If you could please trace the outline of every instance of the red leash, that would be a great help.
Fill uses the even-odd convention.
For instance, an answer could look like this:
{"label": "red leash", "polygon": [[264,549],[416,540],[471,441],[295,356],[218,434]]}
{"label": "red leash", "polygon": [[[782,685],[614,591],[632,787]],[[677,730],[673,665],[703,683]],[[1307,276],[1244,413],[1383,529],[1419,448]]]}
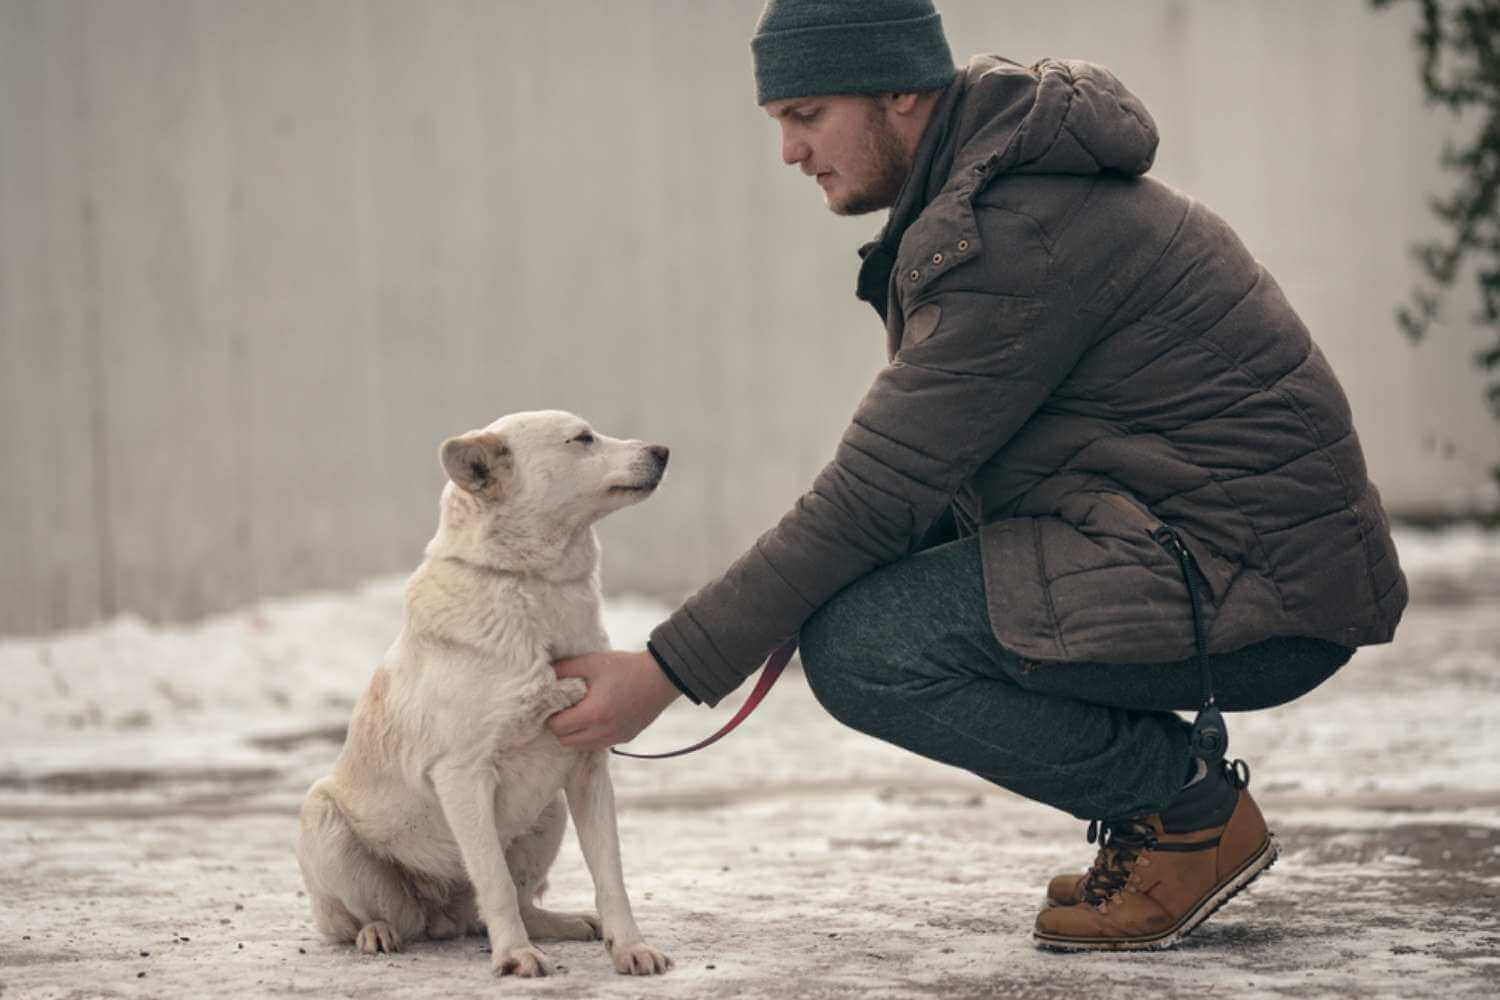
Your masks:
{"label": "red leash", "polygon": [[662,759],[686,754],[707,747],[722,738],[735,728],[759,705],[783,671],[798,646],[795,637],[772,652],[768,658],[755,687],[734,717],[716,733],[691,746],[671,752],[655,754],[644,754],[627,752],[612,747],[611,752],[617,755],[641,759]]}

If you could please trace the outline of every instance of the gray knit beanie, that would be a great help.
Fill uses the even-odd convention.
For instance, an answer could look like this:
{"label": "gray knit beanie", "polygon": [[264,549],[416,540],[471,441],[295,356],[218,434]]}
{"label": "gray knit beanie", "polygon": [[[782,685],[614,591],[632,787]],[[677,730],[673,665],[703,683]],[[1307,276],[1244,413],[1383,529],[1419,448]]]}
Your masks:
{"label": "gray knit beanie", "polygon": [[849,93],[907,92],[939,88],[951,82],[956,71],[940,18],[931,0],[768,0],[751,41],[759,106],[774,100]]}

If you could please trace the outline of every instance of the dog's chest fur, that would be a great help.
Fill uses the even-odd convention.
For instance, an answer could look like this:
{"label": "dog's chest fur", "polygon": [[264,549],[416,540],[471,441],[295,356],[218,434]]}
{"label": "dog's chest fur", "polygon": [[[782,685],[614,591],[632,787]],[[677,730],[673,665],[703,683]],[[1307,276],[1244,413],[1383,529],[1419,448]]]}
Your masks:
{"label": "dog's chest fur", "polygon": [[522,834],[557,793],[582,755],[561,745],[544,729],[545,718],[568,705],[551,665],[554,660],[607,649],[596,573],[564,580],[492,572],[458,560],[425,561],[408,582],[405,627],[356,708],[348,742],[337,769],[341,785],[379,791],[352,808],[369,840],[416,869],[444,875],[457,870],[457,852],[426,777],[436,767],[456,762],[465,767],[492,769],[498,779],[496,818],[504,840]]}
{"label": "dog's chest fur", "polygon": [[492,663],[493,669],[510,672],[513,660],[543,654],[549,661],[607,648],[607,637],[602,626],[599,588],[596,570],[579,577],[560,579],[492,571],[456,558],[426,560],[413,576],[407,587],[407,631],[412,635],[459,646]]}

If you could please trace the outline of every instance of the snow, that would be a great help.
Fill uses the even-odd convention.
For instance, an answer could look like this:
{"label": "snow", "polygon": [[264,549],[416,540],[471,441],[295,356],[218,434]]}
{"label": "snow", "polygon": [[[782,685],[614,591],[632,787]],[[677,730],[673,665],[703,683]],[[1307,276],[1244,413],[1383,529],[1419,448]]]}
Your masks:
{"label": "snow", "polygon": [[[925,996],[1009,991],[1039,997],[1141,986],[1179,996],[1211,989],[1245,996],[1483,994],[1500,952],[1500,778],[1500,534],[1456,528],[1396,535],[1414,597],[1395,643],[1365,649],[1321,689],[1276,710],[1230,716],[1234,753],[1252,762],[1253,788],[1287,851],[1274,870],[1171,953],[1057,958],[1031,949],[1028,927],[1049,874],[1088,864],[1081,824],[975,779],[852,733],[824,715],[794,668],[740,731],[708,750],[676,761],[614,761],[627,877],[647,937],[677,958],[679,969],[652,984],[612,976],[598,945],[544,944],[570,971],[525,989],[540,996]],[[366,961],[317,940],[290,850],[301,793],[330,766],[354,700],[399,626],[403,578],[392,576],[346,591],[267,601],[192,625],[155,626],[130,617],[54,636],[0,638],[0,890],[0,996],[201,995],[210,970],[218,992],[243,996],[285,991],[465,995],[495,992],[478,938]],[[712,711],[679,701],[636,742],[639,750],[678,748],[713,731],[734,712],[749,685]],[[623,596],[608,602],[607,625],[617,647],[638,648],[669,607]],[[591,886],[570,836],[554,871],[554,906],[585,907]]]}

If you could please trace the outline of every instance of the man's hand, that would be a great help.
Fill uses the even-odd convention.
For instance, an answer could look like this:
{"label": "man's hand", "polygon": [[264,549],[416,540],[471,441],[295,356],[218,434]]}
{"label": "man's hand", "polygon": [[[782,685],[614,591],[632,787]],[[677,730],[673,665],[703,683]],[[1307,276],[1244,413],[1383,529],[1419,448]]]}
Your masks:
{"label": "man's hand", "polygon": [[649,652],[608,651],[555,662],[554,668],[559,678],[581,677],[589,688],[582,701],[549,717],[546,726],[564,746],[582,749],[600,749],[630,741],[650,724],[680,693],[676,686],[668,679]]}

